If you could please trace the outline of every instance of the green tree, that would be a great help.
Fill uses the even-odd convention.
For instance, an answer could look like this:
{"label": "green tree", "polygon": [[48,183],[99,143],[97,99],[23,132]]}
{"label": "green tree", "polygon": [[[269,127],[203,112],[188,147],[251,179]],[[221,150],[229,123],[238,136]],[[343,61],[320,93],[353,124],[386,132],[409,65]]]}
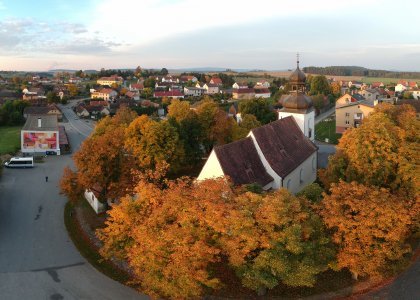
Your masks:
{"label": "green tree", "polygon": [[311,95],[315,95],[320,94],[327,95],[331,93],[331,88],[329,83],[327,79],[324,75],[319,75],[312,78],[310,84],[310,93]]}
{"label": "green tree", "polygon": [[275,120],[276,118],[276,114],[271,108],[269,104],[265,99],[260,98],[256,98],[254,99],[241,101],[239,104],[239,110],[241,114],[250,114],[255,116],[258,121],[262,124],[266,124]]}
{"label": "green tree", "polygon": [[169,72],[168,71],[166,68],[162,68],[160,72],[160,76],[161,75],[165,76],[168,75]]}
{"label": "green tree", "polygon": [[246,137],[251,130],[253,129],[261,126],[261,123],[257,120],[255,116],[250,114],[246,114],[242,116],[242,120],[239,124],[235,123],[233,130],[233,140],[238,140]]}
{"label": "green tree", "polygon": [[60,100],[59,96],[54,92],[53,91],[49,91],[46,96],[48,103],[58,103]]}

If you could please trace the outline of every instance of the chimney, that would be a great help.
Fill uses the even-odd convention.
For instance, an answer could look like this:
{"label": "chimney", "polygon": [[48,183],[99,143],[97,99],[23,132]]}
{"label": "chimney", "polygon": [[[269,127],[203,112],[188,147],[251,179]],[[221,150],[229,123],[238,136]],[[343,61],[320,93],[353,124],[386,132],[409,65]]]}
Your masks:
{"label": "chimney", "polygon": [[38,118],[38,128],[41,128],[42,126],[42,120],[39,116]]}

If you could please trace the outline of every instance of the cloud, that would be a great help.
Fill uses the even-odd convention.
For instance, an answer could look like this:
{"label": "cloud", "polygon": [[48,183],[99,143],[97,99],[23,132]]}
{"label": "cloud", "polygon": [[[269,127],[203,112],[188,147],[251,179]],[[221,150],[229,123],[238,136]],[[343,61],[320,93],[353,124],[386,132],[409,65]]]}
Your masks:
{"label": "cloud", "polygon": [[[102,0],[97,2],[97,6],[90,22],[90,27],[101,32],[110,38],[126,42],[130,41],[138,45],[146,45],[173,36],[183,36],[206,29],[252,23],[272,18],[289,18],[295,16],[303,16],[313,14],[327,15],[351,7],[365,7],[376,0],[355,0],[350,3],[348,1],[322,0],[317,1],[309,0],[292,1],[264,0],[254,1],[256,0],[213,0],[209,2],[202,2],[194,0],[179,0],[175,1],[153,0],[121,0],[117,2],[113,0]],[[291,23],[291,27],[300,25]]]}

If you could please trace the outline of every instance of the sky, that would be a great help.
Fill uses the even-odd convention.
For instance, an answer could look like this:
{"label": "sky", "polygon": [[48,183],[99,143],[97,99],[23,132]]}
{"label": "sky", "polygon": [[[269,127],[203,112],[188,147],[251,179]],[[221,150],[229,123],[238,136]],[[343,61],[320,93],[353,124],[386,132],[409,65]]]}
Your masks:
{"label": "sky", "polygon": [[0,0],[0,70],[43,71],[53,69],[78,69],[123,68],[183,68],[210,67],[275,70],[295,68],[296,52],[300,53],[301,66],[353,65],[376,69],[420,71],[420,0],[414,0],[213,0],[209,1],[191,0],[24,0]]}

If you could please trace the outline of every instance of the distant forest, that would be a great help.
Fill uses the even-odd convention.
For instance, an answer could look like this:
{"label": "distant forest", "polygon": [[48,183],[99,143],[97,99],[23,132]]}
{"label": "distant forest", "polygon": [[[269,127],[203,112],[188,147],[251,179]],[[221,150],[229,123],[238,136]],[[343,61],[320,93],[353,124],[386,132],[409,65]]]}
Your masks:
{"label": "distant forest", "polygon": [[319,67],[315,67],[311,66],[309,67],[304,67],[303,70],[306,73],[318,74],[323,75],[346,76],[376,77],[391,78],[417,79],[420,79],[420,72],[402,72],[398,71],[376,70],[368,69],[363,67],[353,66],[339,66]]}

